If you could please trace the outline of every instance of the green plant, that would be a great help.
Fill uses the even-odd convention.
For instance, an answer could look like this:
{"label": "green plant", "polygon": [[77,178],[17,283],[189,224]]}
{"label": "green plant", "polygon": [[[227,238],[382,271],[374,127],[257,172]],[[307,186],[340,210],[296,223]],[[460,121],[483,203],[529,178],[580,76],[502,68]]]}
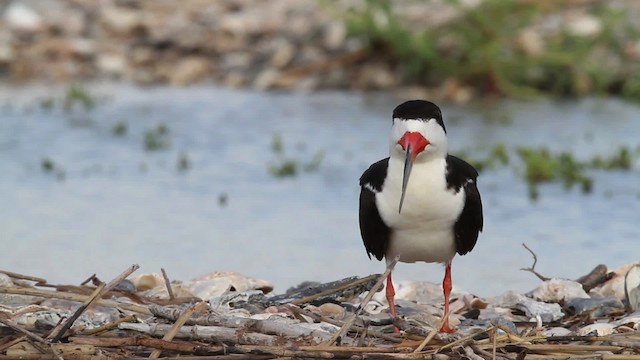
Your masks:
{"label": "green plant", "polygon": [[72,110],[77,104],[81,106],[86,110],[91,110],[95,107],[96,103],[95,97],[89,93],[87,89],[82,86],[78,84],[73,84],[68,87],[63,103],[63,106],[66,111]]}
{"label": "green plant", "polygon": [[169,130],[166,124],[162,123],[153,128],[149,129],[145,132],[144,139],[144,144],[145,150],[150,151],[165,149],[170,146],[169,135]]}
{"label": "green plant", "polygon": [[285,153],[284,143],[280,134],[274,134],[271,143],[271,149],[276,158],[275,161],[270,161],[267,166],[269,173],[278,178],[291,177],[297,176],[301,169],[305,172],[313,172],[318,170],[324,157],[324,153],[318,150],[308,162],[303,162],[297,158],[288,156]]}
{"label": "green plant", "polygon": [[[577,96],[593,93],[620,93],[628,98],[640,99],[640,63],[631,59],[627,49],[629,42],[638,37],[640,27],[622,10],[604,3],[597,3],[588,8],[588,14],[597,20],[601,29],[592,34],[577,34],[565,25],[551,31],[540,30],[550,22],[549,17],[571,7],[570,2],[544,6],[544,2],[507,0],[485,0],[474,6],[463,5],[461,1],[451,0],[445,1],[458,13],[450,21],[437,25],[412,23],[401,17],[395,10],[404,3],[387,0],[366,0],[362,6],[355,6],[342,13],[349,36],[360,39],[370,51],[371,56],[396,66],[407,82],[415,82],[426,85],[435,85],[451,79],[474,88],[481,93],[496,93],[519,97],[547,94]],[[524,30],[537,39],[540,46],[532,51],[531,41],[524,41]]]}
{"label": "green plant", "polygon": [[125,136],[128,130],[128,126],[126,122],[124,121],[118,121],[112,128],[112,134],[115,136]]}

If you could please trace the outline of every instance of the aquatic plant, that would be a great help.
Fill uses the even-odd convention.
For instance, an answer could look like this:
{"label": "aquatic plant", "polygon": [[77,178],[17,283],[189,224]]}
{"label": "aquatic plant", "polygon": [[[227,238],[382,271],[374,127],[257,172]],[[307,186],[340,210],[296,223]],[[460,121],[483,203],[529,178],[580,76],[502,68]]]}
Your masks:
{"label": "aquatic plant", "polygon": [[169,148],[170,144],[169,137],[169,129],[166,124],[160,122],[155,128],[147,129],[144,136],[144,146],[145,150],[150,151],[154,151]]}
{"label": "aquatic plant", "polygon": [[191,161],[190,161],[186,152],[181,152],[178,154],[177,163],[177,169],[182,172],[184,172],[188,170],[191,166]]}
{"label": "aquatic plant", "polygon": [[128,130],[128,124],[124,121],[120,121],[113,125],[112,130],[112,134],[115,136],[125,136]]}
{"label": "aquatic plant", "polygon": [[[568,191],[578,185],[584,194],[592,192],[594,181],[587,173],[591,170],[630,170],[636,158],[640,158],[640,149],[635,153],[626,146],[622,146],[610,156],[596,155],[588,160],[577,160],[572,153],[564,151],[555,153],[546,147],[522,147],[516,147],[515,152],[520,161],[511,167],[515,172],[519,174],[528,185],[529,197],[534,200],[539,197],[539,185],[545,183],[561,183]],[[504,144],[497,144],[483,156],[480,151],[463,150],[457,154],[470,163],[480,172],[504,166],[511,165],[510,152]]]}
{"label": "aquatic plant", "polygon": [[269,173],[278,178],[291,177],[297,176],[301,169],[303,172],[313,172],[318,170],[324,157],[324,152],[318,150],[309,161],[305,162],[302,161],[297,158],[288,156],[285,153],[284,143],[280,134],[274,134],[272,138],[271,149],[275,157],[275,161],[270,161],[268,164],[268,169]]}
{"label": "aquatic plant", "polygon": [[556,16],[564,10],[571,10],[571,3],[550,5],[545,2],[504,0],[484,0],[476,6],[467,6],[456,0],[447,1],[458,14],[442,24],[416,24],[406,20],[396,10],[403,4],[385,0],[366,0],[362,6],[354,6],[341,13],[350,37],[360,39],[369,50],[370,57],[389,63],[403,76],[406,82],[424,85],[438,85],[449,79],[471,87],[481,93],[525,97],[542,94],[577,96],[594,93],[614,93],[640,101],[640,62],[634,60],[629,48],[640,32],[640,27],[630,19],[624,9],[599,2],[588,7],[588,15],[597,21],[597,26],[592,33],[582,34],[563,23],[555,29],[549,30],[550,17]]}
{"label": "aquatic plant", "polygon": [[96,105],[96,100],[94,95],[90,94],[88,90],[79,84],[73,84],[68,87],[63,102],[63,106],[66,111],[70,111],[77,105],[82,107],[86,110],[92,110]]}

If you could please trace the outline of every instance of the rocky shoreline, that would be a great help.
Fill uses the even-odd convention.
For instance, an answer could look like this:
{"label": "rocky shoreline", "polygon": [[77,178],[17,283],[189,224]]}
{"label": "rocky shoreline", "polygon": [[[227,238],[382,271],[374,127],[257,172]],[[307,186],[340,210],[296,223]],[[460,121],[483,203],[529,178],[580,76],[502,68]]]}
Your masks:
{"label": "rocky shoreline", "polygon": [[[412,91],[414,96],[433,96],[463,102],[472,98],[479,81],[458,79],[450,74],[428,85],[411,77],[399,59],[391,56],[392,49],[372,47],[370,42],[383,34],[358,37],[348,33],[347,8],[366,15],[361,21],[373,21],[372,31],[385,31],[386,22],[393,20],[375,8],[367,10],[365,2],[353,0],[327,3],[314,0],[279,0],[269,1],[229,0],[185,0],[180,2],[152,0],[13,0],[0,3],[0,79],[17,82],[33,80],[61,82],[102,79],[119,80],[141,84],[161,84],[184,85],[196,83],[209,83],[238,88],[305,90],[328,89],[402,89]],[[540,21],[519,31],[506,51],[514,51],[534,57],[544,53],[558,30],[586,39],[603,33],[607,24],[588,12],[594,1],[572,0],[561,6],[537,4],[546,13]],[[407,2],[394,10],[400,20],[412,29],[420,30],[424,25],[439,26],[460,17],[460,9],[446,2],[435,1],[430,3]],[[627,68],[621,62],[640,59],[640,43],[630,38],[624,42],[623,54],[594,54],[598,61],[612,63],[610,69]],[[571,80],[572,91],[592,91],[597,84],[591,78],[599,74],[582,74],[580,69]],[[451,40],[445,37],[436,41],[443,52],[452,46]],[[489,84],[481,85],[490,93],[498,80],[489,74]],[[464,1],[462,6],[477,6],[483,2]],[[614,78],[612,87],[620,86]],[[614,2],[614,6],[630,6]]]}
{"label": "rocky shoreline", "polygon": [[233,87],[313,89],[356,86],[362,88],[395,86],[393,77],[388,70],[368,67],[356,69],[349,66],[364,59],[365,54],[360,44],[346,39],[345,25],[322,9],[315,0],[282,0],[258,2],[238,0],[226,1],[186,0],[177,5],[173,1],[117,0],[100,1],[82,0],[56,0],[36,1],[23,0],[11,2],[0,8],[0,76],[17,81],[36,79],[60,81],[100,78],[118,79],[143,84],[165,83],[183,85],[199,82],[212,82]]}

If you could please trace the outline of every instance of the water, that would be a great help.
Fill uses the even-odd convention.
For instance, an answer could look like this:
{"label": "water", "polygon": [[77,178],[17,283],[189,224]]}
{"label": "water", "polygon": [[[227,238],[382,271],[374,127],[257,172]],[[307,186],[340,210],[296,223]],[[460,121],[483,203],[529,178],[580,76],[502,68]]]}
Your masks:
{"label": "water", "polygon": [[[0,269],[44,277],[53,283],[78,283],[94,273],[108,281],[134,262],[143,266],[139,273],[166,269],[171,278],[184,280],[213,270],[233,270],[272,281],[279,292],[304,280],[328,281],[352,275],[364,275],[385,270],[382,262],[368,260],[357,228],[358,177],[369,164],[386,156],[390,111],[401,101],[388,94],[367,95],[341,92],[281,94],[199,87],[180,89],[166,87],[142,88],[119,84],[96,84],[89,90],[101,99],[93,111],[44,110],[37,105],[42,96],[63,97],[65,88],[34,86],[0,88],[0,232]],[[638,161],[631,172],[594,172],[595,191],[588,196],[553,185],[542,186],[539,202],[529,201],[526,186],[509,167],[482,173],[479,182],[485,209],[485,229],[471,254],[453,259],[453,284],[481,295],[495,295],[508,289],[526,291],[538,284],[534,275],[518,270],[531,265],[532,257],[520,244],[527,243],[538,255],[537,270],[545,275],[576,278],[601,262],[612,267],[638,260],[640,231],[640,189]],[[613,153],[620,145],[639,146],[640,108],[614,100],[591,99],[578,102],[493,102],[481,107],[443,107],[452,153],[486,148],[501,142],[509,147],[546,145],[555,150],[570,150],[580,158]],[[278,162],[271,145],[276,133],[282,137],[285,156],[307,164],[319,151],[325,155],[318,170],[283,179],[270,175],[267,164]],[[440,264],[398,264],[394,278],[441,281],[444,271]],[[143,150],[144,131],[166,123],[171,144],[168,149],[150,152]],[[126,122],[128,132],[122,137],[113,136],[112,129],[117,122]],[[186,153],[191,167],[182,173],[177,166],[179,156]],[[51,173],[42,171],[41,161],[50,158],[58,169]]]}

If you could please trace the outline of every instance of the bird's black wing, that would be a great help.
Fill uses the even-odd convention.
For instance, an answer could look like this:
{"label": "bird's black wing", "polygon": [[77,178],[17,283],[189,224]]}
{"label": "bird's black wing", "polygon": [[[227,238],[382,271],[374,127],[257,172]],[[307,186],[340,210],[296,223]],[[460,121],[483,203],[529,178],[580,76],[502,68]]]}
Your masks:
{"label": "bird's black wing", "polygon": [[372,253],[378,260],[382,260],[385,254],[388,245],[390,234],[390,229],[383,221],[378,210],[376,203],[376,193],[381,191],[387,172],[389,157],[373,164],[364,172],[360,178],[361,193],[360,193],[359,216],[360,231],[369,259]]}
{"label": "bird's black wing", "polygon": [[457,254],[463,255],[471,251],[474,247],[477,241],[479,233],[483,227],[483,217],[481,197],[476,184],[478,173],[475,168],[463,160],[451,155],[447,155],[447,180],[449,187],[457,191],[464,190],[465,198],[464,207],[454,226],[454,230]]}

